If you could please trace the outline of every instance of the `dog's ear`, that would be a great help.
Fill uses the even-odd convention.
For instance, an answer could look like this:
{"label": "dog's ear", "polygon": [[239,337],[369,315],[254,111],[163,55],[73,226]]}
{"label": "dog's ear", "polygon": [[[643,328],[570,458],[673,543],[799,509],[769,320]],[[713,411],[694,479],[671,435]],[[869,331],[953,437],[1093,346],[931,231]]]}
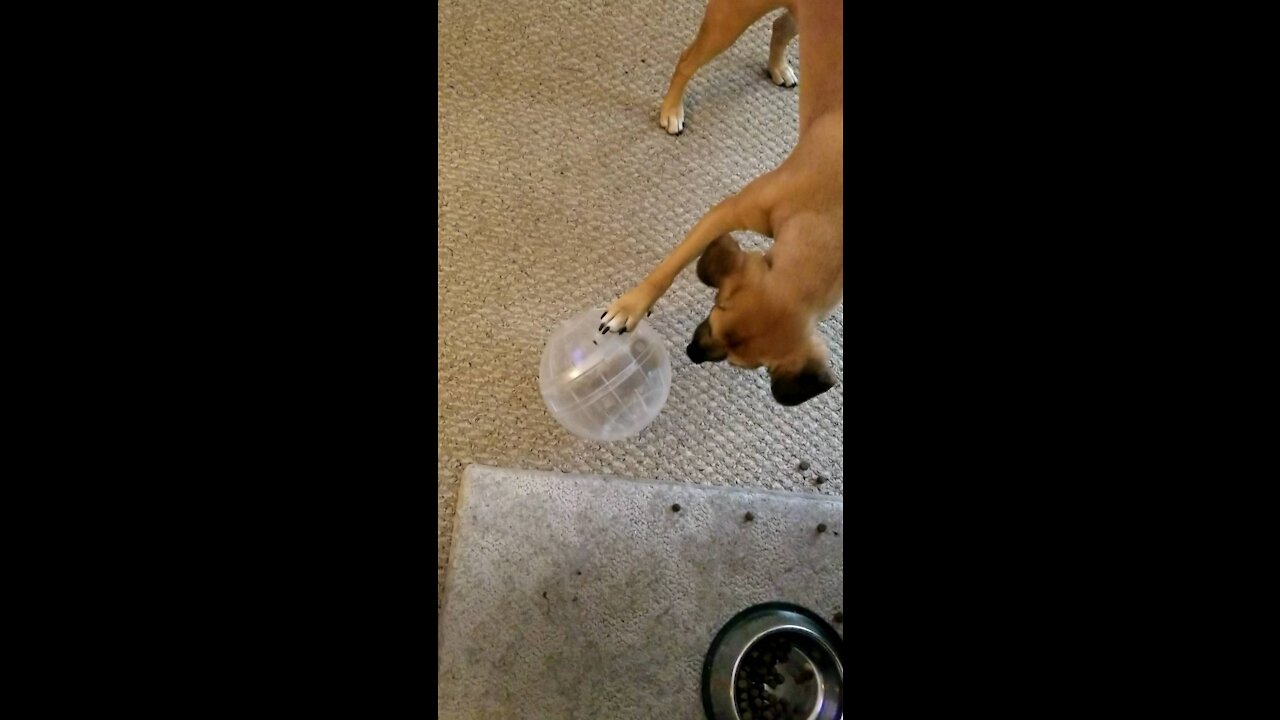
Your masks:
{"label": "dog's ear", "polygon": [[770,370],[772,394],[777,402],[785,406],[793,406],[798,405],[828,390],[836,384],[836,378],[827,366],[824,356],[808,358],[796,368],[779,367]]}
{"label": "dog's ear", "polygon": [[743,259],[743,254],[737,240],[730,234],[726,233],[712,242],[699,258],[696,269],[699,280],[708,286],[718,288],[723,278],[735,270]]}

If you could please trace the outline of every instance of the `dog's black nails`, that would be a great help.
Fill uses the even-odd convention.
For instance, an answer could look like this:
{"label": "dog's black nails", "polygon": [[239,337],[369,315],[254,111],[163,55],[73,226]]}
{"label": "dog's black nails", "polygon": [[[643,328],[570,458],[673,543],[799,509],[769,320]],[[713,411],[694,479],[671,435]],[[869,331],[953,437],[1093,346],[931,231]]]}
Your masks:
{"label": "dog's black nails", "polygon": [[627,332],[627,328],[624,327],[624,328],[619,331],[620,336],[621,335],[626,333]]}
{"label": "dog's black nails", "polygon": [[606,312],[602,313],[601,318],[602,320],[607,314],[607,310]]}
{"label": "dog's black nails", "polygon": [[646,317],[648,317],[652,315],[652,310],[649,310],[647,313]]}

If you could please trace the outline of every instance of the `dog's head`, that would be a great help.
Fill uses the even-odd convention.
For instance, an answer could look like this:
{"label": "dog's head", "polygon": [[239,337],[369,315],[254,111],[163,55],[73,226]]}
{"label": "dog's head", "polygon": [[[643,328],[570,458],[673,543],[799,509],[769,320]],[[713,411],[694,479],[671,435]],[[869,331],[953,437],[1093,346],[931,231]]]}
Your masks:
{"label": "dog's head", "polygon": [[713,242],[697,262],[697,275],[704,284],[717,289],[715,304],[708,317],[697,328],[687,350],[688,357],[695,363],[726,360],[736,366],[749,369],[765,366],[771,375],[773,397],[782,405],[798,405],[830,389],[837,381],[828,369],[826,348],[816,335],[810,314],[786,300],[790,296],[776,286],[781,280],[771,276],[772,262],[767,253],[743,252],[732,235],[725,234]]}

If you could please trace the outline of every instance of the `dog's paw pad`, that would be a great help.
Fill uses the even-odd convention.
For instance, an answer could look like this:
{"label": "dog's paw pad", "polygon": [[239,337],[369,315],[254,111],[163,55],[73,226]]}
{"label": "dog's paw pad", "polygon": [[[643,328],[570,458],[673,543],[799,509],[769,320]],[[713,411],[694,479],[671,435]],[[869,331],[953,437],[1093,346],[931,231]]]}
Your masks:
{"label": "dog's paw pad", "polygon": [[633,315],[625,311],[615,313],[606,314],[606,319],[600,324],[600,330],[602,334],[612,332],[625,333],[629,329],[633,330],[638,322]]}
{"label": "dog's paw pad", "polygon": [[789,64],[784,63],[778,68],[771,67],[768,69],[771,80],[777,85],[788,88],[795,87],[798,81],[794,73]]}
{"label": "dog's paw pad", "polygon": [[601,333],[616,332],[623,333],[635,330],[641,320],[648,316],[651,306],[651,302],[648,295],[632,291],[619,298],[610,304],[599,326]]}
{"label": "dog's paw pad", "polygon": [[669,107],[664,105],[660,113],[660,127],[664,128],[669,135],[677,135],[683,132],[684,126],[684,108],[682,103],[677,105]]}

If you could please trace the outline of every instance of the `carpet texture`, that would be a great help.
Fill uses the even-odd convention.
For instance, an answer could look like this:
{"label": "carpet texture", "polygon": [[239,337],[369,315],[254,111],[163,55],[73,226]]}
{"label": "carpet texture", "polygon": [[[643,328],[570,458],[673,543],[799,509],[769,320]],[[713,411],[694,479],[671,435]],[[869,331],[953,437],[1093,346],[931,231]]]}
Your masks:
{"label": "carpet texture", "polygon": [[633,482],[625,479],[469,466],[464,475],[456,519],[457,529],[439,637],[438,717],[453,720],[516,718],[571,720],[703,720],[700,691],[702,662],[717,631],[739,611],[762,602],[792,602],[823,616],[843,635],[843,624],[834,619],[843,609],[843,501],[804,494],[686,484]]}
{"label": "carpet texture", "polygon": [[[438,5],[438,531],[438,603],[441,597],[457,491],[463,468],[469,463],[843,495],[843,306],[821,326],[840,385],[800,407],[782,408],[770,397],[768,375],[718,364],[694,366],[682,350],[711,306],[713,295],[688,268],[656,305],[649,321],[668,342],[675,376],[667,405],[655,422],[637,437],[608,445],[577,439],[561,429],[545,410],[537,384],[539,358],[553,326],[585,308],[602,306],[640,280],[711,206],[783,160],[797,140],[798,91],[772,85],[765,70],[773,13],[755,24],[731,48],[700,71],[686,90],[686,131],[674,138],[657,126],[657,112],[675,62],[695,34],[705,6],[696,0],[510,0],[442,0]],[[769,240],[742,232],[743,246],[765,249]],[[799,39],[788,51],[803,85],[797,50]]]}

